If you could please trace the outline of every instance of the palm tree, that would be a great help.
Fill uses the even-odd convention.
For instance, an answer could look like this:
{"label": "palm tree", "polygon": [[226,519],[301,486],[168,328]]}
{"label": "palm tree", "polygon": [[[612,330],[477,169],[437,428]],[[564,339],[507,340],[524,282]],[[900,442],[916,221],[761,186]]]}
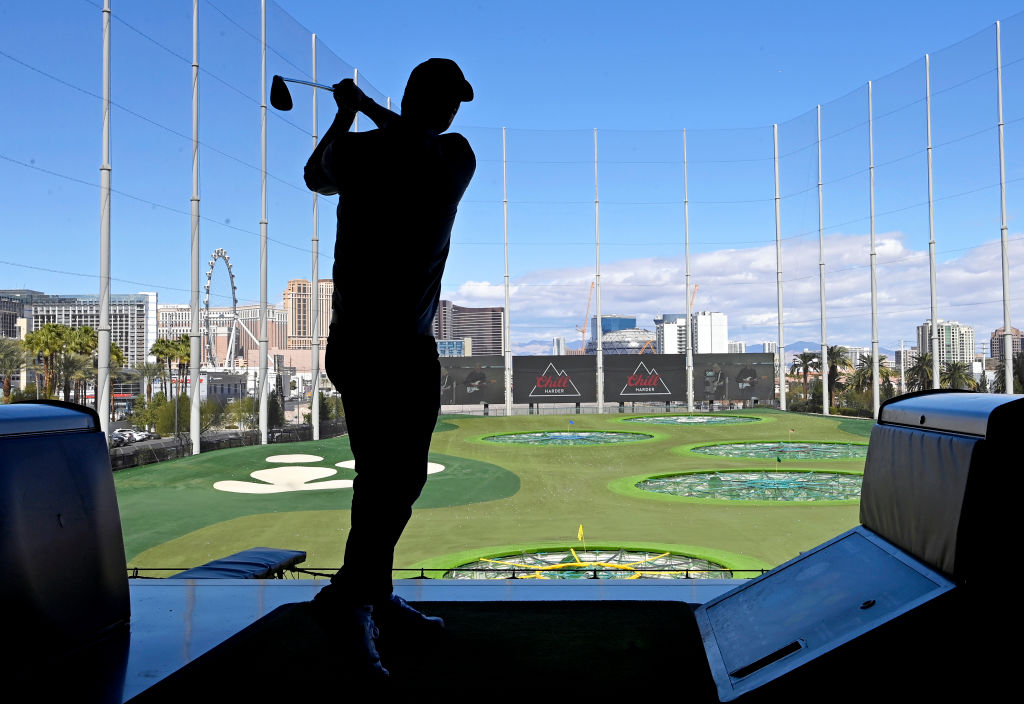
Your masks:
{"label": "palm tree", "polygon": [[978,385],[971,373],[968,364],[964,362],[951,361],[946,363],[943,367],[940,374],[940,384],[942,388],[961,389],[975,390]]}
{"label": "palm tree", "polygon": [[907,388],[911,391],[920,391],[932,388],[932,371],[933,369],[931,353],[922,353],[916,358],[911,366],[906,370],[907,380]]}
{"label": "palm tree", "polygon": [[[1013,357],[1012,364],[1013,386],[1013,393],[1024,393],[1024,350]],[[1001,362],[997,367],[991,384],[993,393],[1005,393],[1005,365]]]}
{"label": "palm tree", "polygon": [[0,338],[0,374],[3,378],[3,394],[5,403],[10,403],[11,387],[11,377],[19,372],[26,364],[27,359],[24,344],[18,340],[7,338]]}
{"label": "palm tree", "polygon": [[177,340],[173,342],[174,354],[177,361],[179,383],[179,394],[181,390],[181,386],[185,383],[186,372],[189,368],[191,352],[191,345],[189,335],[182,334]]}
{"label": "palm tree", "polygon": [[82,354],[72,354],[67,356],[64,363],[65,385],[70,381],[73,391],[75,403],[82,403],[87,383],[95,378],[95,371],[92,357]]}
{"label": "palm tree", "polygon": [[92,366],[91,359],[83,355],[77,355],[65,348],[53,357],[52,367],[55,379],[55,386],[59,386],[65,402],[71,401],[72,378],[82,366],[90,370]]}
{"label": "palm tree", "polygon": [[158,338],[150,349],[150,353],[156,357],[158,363],[166,363],[167,372],[163,386],[163,390],[166,397],[170,398],[172,394],[171,381],[173,377],[171,363],[175,356],[175,342],[166,338]]}
{"label": "palm tree", "polygon": [[[873,365],[872,356],[866,354],[860,356],[856,368],[849,379],[849,384],[858,391],[864,392],[871,388],[873,383]],[[878,358],[879,366],[879,385],[891,385],[892,380],[895,375],[895,370],[883,365],[886,355],[880,354]]]}
{"label": "palm tree", "polygon": [[790,374],[802,374],[803,378],[804,396],[805,400],[809,398],[808,383],[809,372],[817,372],[821,370],[820,358],[820,354],[813,352],[803,352],[796,355],[790,369]]}
{"label": "palm tree", "polygon": [[[71,354],[83,355],[91,359],[95,355],[98,348],[98,332],[90,326],[82,326],[70,330],[64,355]],[[66,377],[64,381],[65,393],[65,400],[67,400],[70,377]],[[83,389],[87,380],[80,380]],[[78,390],[76,381],[75,395],[77,400]],[[71,363],[72,367],[78,363]]]}
{"label": "palm tree", "polygon": [[158,363],[145,362],[137,366],[138,373],[145,381],[145,392],[147,404],[152,402],[152,380],[163,375],[163,366]]}
{"label": "palm tree", "polygon": [[829,396],[829,405],[833,406],[835,402],[835,395],[838,390],[839,380],[839,374],[852,368],[852,363],[849,357],[849,350],[843,346],[836,345],[834,346],[828,346],[827,351],[828,373],[827,371]]}
{"label": "palm tree", "polygon": [[[115,342],[111,341],[110,346],[110,368],[111,372],[109,376],[109,397],[111,401],[109,408],[112,421],[116,405],[114,401],[114,385],[116,377],[123,377],[123,370],[126,360],[124,353],[121,349]],[[97,392],[97,404],[99,394]]]}
{"label": "palm tree", "polygon": [[55,388],[56,379],[54,365],[55,357],[63,351],[72,330],[66,326],[54,323],[46,323],[40,328],[25,334],[25,346],[34,356],[42,358],[44,379],[44,395],[48,397],[52,395]]}

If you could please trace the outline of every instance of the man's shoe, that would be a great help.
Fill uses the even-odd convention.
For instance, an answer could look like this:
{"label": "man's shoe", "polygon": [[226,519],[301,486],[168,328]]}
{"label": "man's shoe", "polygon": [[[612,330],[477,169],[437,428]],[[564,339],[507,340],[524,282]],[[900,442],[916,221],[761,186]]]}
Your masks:
{"label": "man's shoe", "polygon": [[425,614],[411,606],[406,600],[392,593],[388,600],[374,606],[374,610],[378,621],[387,630],[392,627],[413,631],[424,634],[433,634],[440,633],[444,628],[444,622],[442,618]]}
{"label": "man's shoe", "polygon": [[324,626],[343,651],[345,656],[354,666],[354,675],[376,680],[388,679],[390,672],[382,665],[376,645],[379,633],[373,618],[373,607],[368,605],[356,605],[344,604],[339,600],[328,597],[321,592],[313,602],[314,608]]}

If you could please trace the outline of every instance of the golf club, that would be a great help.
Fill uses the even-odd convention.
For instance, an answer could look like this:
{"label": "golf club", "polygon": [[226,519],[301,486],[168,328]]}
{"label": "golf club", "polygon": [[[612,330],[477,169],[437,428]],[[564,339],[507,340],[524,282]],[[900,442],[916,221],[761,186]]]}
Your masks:
{"label": "golf club", "polygon": [[288,88],[285,82],[290,82],[310,86],[329,91],[333,91],[333,86],[294,78],[286,78],[279,75],[274,75],[272,79],[272,83],[270,95],[270,103],[276,109],[282,111],[290,111],[294,105]]}

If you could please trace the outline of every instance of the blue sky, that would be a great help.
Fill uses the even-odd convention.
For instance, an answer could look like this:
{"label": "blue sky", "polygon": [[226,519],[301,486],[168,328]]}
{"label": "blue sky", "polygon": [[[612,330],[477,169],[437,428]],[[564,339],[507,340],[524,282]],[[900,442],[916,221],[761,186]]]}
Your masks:
{"label": "blue sky", "polygon": [[[873,80],[881,344],[893,348],[928,316],[927,221],[922,56],[932,51],[933,129],[940,316],[975,325],[982,340],[1000,323],[998,157],[996,149],[993,21],[1002,18],[1009,224],[1014,260],[1024,257],[1018,219],[1024,158],[1024,19],[1012,16],[1019,3],[638,3],[628,8],[612,2],[388,3],[283,2],[270,8],[268,73],[309,74],[310,29],[320,36],[318,79],[331,83],[359,67],[362,83],[376,98],[399,97],[410,67],[433,55],[457,59],[477,91],[454,125],[470,139],[478,156],[478,172],[461,208],[443,292],[464,306],[503,304],[501,126],[507,126],[513,340],[519,352],[543,350],[531,341],[577,335],[594,269],[594,134],[598,130],[603,313],[635,314],[646,328],[655,313],[682,311],[682,128],[687,128],[692,275],[699,287],[695,307],[729,313],[731,337],[752,342],[775,338],[775,269],[771,123],[779,122],[787,340],[818,340],[817,211],[814,105],[822,103],[825,220],[830,342],[869,345],[867,89]],[[1,1],[0,76],[19,105],[0,114],[0,166],[3,224],[0,288],[27,287],[56,293],[98,290],[100,26],[99,0],[65,0],[38,5]],[[157,290],[162,302],[187,302],[190,174],[191,11],[186,3],[114,2],[113,291]],[[258,2],[203,0],[201,12],[201,180],[203,255],[221,246],[230,252],[243,302],[258,301],[259,123]],[[295,90],[296,110],[269,116],[270,301],[278,301],[288,279],[309,276],[312,210],[300,173],[312,142],[308,95]],[[329,274],[334,207],[321,202],[321,275]],[[214,276],[214,304],[229,292],[223,269]],[[322,96],[320,131],[329,124],[331,100]],[[1019,310],[1024,282],[1015,277],[1012,289]]]}

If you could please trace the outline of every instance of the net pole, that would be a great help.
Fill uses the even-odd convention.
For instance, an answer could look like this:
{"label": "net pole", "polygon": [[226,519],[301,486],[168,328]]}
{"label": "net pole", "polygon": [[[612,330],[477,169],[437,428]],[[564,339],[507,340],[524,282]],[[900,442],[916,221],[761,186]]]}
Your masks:
{"label": "net pole", "polygon": [[260,230],[260,299],[259,322],[260,331],[259,346],[259,377],[258,381],[259,425],[261,444],[266,445],[268,441],[268,388],[267,384],[268,368],[268,307],[267,303],[268,287],[267,249],[268,237],[267,202],[267,116],[266,93],[266,55],[267,51],[266,22],[266,0],[261,0],[261,99],[260,103],[261,125],[261,207]]}
{"label": "net pole", "polygon": [[784,351],[784,323],[782,261],[781,233],[780,188],[778,138],[778,123],[772,125],[773,143],[774,193],[777,275],[777,310],[778,326],[777,331],[778,341],[777,350],[780,410],[786,411],[786,373]]}
{"label": "net pole", "polygon": [[597,322],[595,327],[596,341],[596,397],[598,414],[603,413],[604,397],[603,348],[603,331],[601,282],[600,265],[600,244],[598,172],[598,133],[596,127],[593,131],[594,141],[594,174],[595,196],[595,234],[596,268],[595,272],[596,302],[596,310]]}
{"label": "net pole", "polygon": [[100,239],[100,276],[98,342],[98,369],[96,395],[96,410],[99,417],[101,430],[109,443],[111,334],[109,314],[110,300],[110,245],[111,199],[110,128],[110,69],[111,15],[110,0],[105,0],[102,12],[103,55],[102,64],[102,159],[100,169],[101,186]]}
{"label": "net pole", "polygon": [[901,394],[906,393],[905,374],[905,359],[906,353],[903,338],[900,341],[900,390]]}
{"label": "net pole", "polygon": [[[359,112],[356,110],[353,123],[353,132],[359,132]],[[353,79],[354,83],[358,88],[359,78],[359,72],[358,68],[354,68],[354,74]]]}
{"label": "net pole", "polygon": [[879,359],[876,262],[874,184],[873,119],[872,82],[868,81],[868,86],[869,186],[870,230],[870,267],[872,339],[871,347],[873,416],[877,420],[880,405],[879,382]]}
{"label": "net pole", "polygon": [[830,412],[830,401],[828,375],[828,355],[826,301],[825,270],[823,227],[823,189],[822,166],[821,133],[821,106],[819,103],[816,110],[817,124],[817,170],[818,176],[817,185],[818,207],[819,253],[819,288],[820,310],[820,330],[821,338],[820,367],[823,397],[823,415],[828,416]]}
{"label": "net pole", "polygon": [[1003,309],[1003,339],[1004,393],[1009,394],[1014,393],[1013,372],[1012,335],[1010,307],[1010,292],[1007,213],[1006,208],[1005,161],[1002,74],[1001,45],[1001,23],[996,21],[996,43],[998,114],[998,129],[1001,218],[1001,250]]}
{"label": "net pole", "polygon": [[507,141],[506,128],[502,126],[502,140],[503,196],[504,259],[504,286],[505,306],[503,318],[504,387],[505,416],[512,416],[512,356],[510,340],[510,291],[508,241],[508,208],[507,185]]}
{"label": "net pole", "polygon": [[[932,370],[931,389],[940,389],[939,340],[938,324],[936,271],[936,247],[934,235],[933,178],[933,162],[931,116],[930,63],[930,55],[925,54],[926,119],[928,212],[929,234],[929,266],[930,288],[930,345],[932,352]],[[919,354],[924,352],[920,349]]]}
{"label": "net pole", "polygon": [[684,127],[683,132],[684,227],[684,244],[685,278],[684,294],[685,302],[685,354],[687,406],[687,412],[694,412],[693,355],[691,340],[691,315],[690,276],[688,197],[688,167],[687,144],[687,132]]}
{"label": "net pole", "polygon": [[199,290],[200,282],[200,207],[199,184],[199,21],[198,0],[193,0],[193,49],[192,72],[192,185],[191,206],[191,317],[190,340],[190,435],[193,456],[200,453],[200,383],[201,361],[200,298]]}
{"label": "net pole", "polygon": [[[319,362],[320,352],[320,338],[321,332],[319,302],[320,295],[319,280],[318,198],[317,191],[312,192],[312,245],[311,328],[311,420],[313,440],[320,440],[320,408],[319,404],[320,372]],[[318,90],[312,87],[312,139],[314,151],[318,142]],[[312,33],[312,81],[317,83],[317,34]]]}

